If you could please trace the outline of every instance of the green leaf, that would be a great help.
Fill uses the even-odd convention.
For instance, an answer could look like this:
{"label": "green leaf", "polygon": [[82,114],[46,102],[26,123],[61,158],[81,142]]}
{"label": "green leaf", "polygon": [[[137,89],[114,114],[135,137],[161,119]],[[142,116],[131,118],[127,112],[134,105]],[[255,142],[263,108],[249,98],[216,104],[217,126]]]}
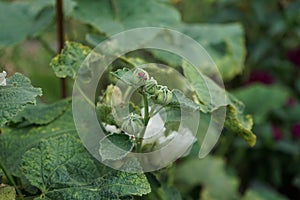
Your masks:
{"label": "green leaf", "polygon": [[3,185],[5,184],[0,184],[0,199],[5,200],[15,200],[16,198],[16,192],[14,187]]}
{"label": "green leaf", "polygon": [[[28,180],[42,191],[42,195],[50,199],[117,199],[131,195],[142,195],[150,192],[150,187],[144,174],[140,173],[128,173],[121,171],[111,171],[99,177],[99,172],[97,172],[97,167],[81,143],[80,140],[72,136],[66,134],[46,140],[41,141],[37,147],[26,152],[23,158],[22,170]],[[130,167],[131,163],[127,163],[128,167]],[[136,163],[133,164],[135,167]]]}
{"label": "green leaf", "polygon": [[76,7],[76,2],[73,1],[75,0],[64,0],[63,3],[63,12],[65,16],[70,17],[74,11],[75,5]]}
{"label": "green leaf", "polygon": [[45,126],[33,126],[21,128],[11,129],[3,129],[0,135],[0,148],[1,146],[0,155],[0,160],[8,173],[16,176],[21,177],[20,166],[22,155],[29,149],[30,149],[36,145],[43,139],[47,139],[57,135],[68,133],[73,134],[77,134],[74,124],[71,109],[68,109],[67,111],[51,123]]}
{"label": "green leaf", "polygon": [[53,58],[50,64],[50,65],[53,69],[57,77],[63,78],[70,77],[74,79],[75,78],[80,67],[87,55],[91,52],[90,48],[79,43],[66,41],[64,48],[60,54]]}
{"label": "green leaf", "polygon": [[214,111],[218,109],[219,107],[227,105],[226,94],[224,89],[219,86],[211,79],[203,74],[200,76],[197,70],[186,62],[185,61],[182,65],[183,71],[184,74],[191,86],[194,91],[195,91],[200,102],[200,110],[205,113]]}
{"label": "green leaf", "polygon": [[87,33],[85,37],[85,39],[88,43],[89,44],[93,46],[97,46],[100,42],[104,41],[106,38],[105,34],[89,33]]}
{"label": "green leaf", "polygon": [[63,188],[73,183],[79,186],[87,181],[91,181],[97,173],[97,168],[93,161],[82,145],[79,139],[67,134],[64,134],[60,136],[41,141],[38,146],[27,151],[24,155],[22,161],[22,170],[27,179],[29,180],[32,185],[38,188],[44,193],[51,193],[51,188]]}
{"label": "green leaf", "polygon": [[242,26],[238,23],[234,23],[230,24],[181,24],[175,29],[191,37],[201,44],[213,59],[219,69],[223,79],[226,81],[230,80],[236,76],[236,75],[241,74],[244,68],[244,63],[246,52],[244,37],[244,32]]}
{"label": "green leaf", "polygon": [[[236,199],[237,195],[238,181],[237,179],[233,177],[228,175],[225,170],[225,162],[220,158],[208,156],[203,159],[198,159],[188,160],[178,166],[175,170],[175,182],[180,186],[181,186],[184,191],[187,191],[194,187],[201,185],[205,190],[206,196],[208,196],[212,199],[218,199],[223,200],[232,199]],[[201,196],[205,195],[203,193],[202,192]]]}
{"label": "green leaf", "polygon": [[182,200],[181,194],[180,194],[179,190],[178,190],[173,186],[168,186],[164,185],[151,191],[151,193],[147,195],[144,199],[149,200],[157,199],[160,200]]}
{"label": "green leaf", "polygon": [[182,61],[182,58],[179,56],[170,52],[165,51],[158,49],[147,49],[147,51],[151,52],[151,53],[154,57],[155,58],[166,63],[167,64],[172,67],[176,67],[181,65]]}
{"label": "green leaf", "polygon": [[71,99],[66,99],[68,100],[63,100],[50,104],[39,104],[35,106],[31,105],[28,106],[21,112],[12,120],[15,123],[19,123],[23,121],[25,118],[25,123],[35,124],[40,125],[44,125],[49,123],[53,121],[60,116],[69,108]]}
{"label": "green leaf", "polygon": [[7,79],[7,85],[5,86],[0,86],[0,128],[4,125],[14,117],[19,112],[23,110],[27,104],[33,104],[37,103],[35,98],[42,95],[42,92],[40,88],[34,88],[31,84],[30,80],[22,75],[18,73],[15,73],[14,75]]}
{"label": "green leaf", "polygon": [[119,79],[125,83],[129,85],[134,86],[133,79],[134,81],[134,76],[132,71],[128,68],[121,68],[123,69],[119,69],[113,72],[110,73],[112,74]]}
{"label": "green leaf", "polygon": [[173,89],[172,92],[172,99],[168,106],[173,106],[180,107],[182,109],[189,109],[193,111],[197,110],[199,109],[199,105],[194,102],[190,99],[185,96],[181,91],[177,89]]}
{"label": "green leaf", "polygon": [[114,133],[109,135],[108,135],[100,141],[100,144],[99,153],[103,161],[104,160],[118,160],[124,158],[127,154],[131,152],[134,146],[134,144],[131,140],[128,135],[124,134],[118,134]]}
{"label": "green leaf", "polygon": [[270,200],[268,199],[277,200],[287,200],[287,198],[283,196],[274,190],[265,186],[261,185],[260,184],[258,188],[258,185],[256,188],[256,186],[248,190],[242,199],[243,200],[254,200],[252,199],[259,200]]}
{"label": "green leaf", "polygon": [[[245,111],[253,115],[256,124],[257,123],[264,123],[267,119],[269,113],[283,106],[289,94],[288,90],[284,88],[277,85],[265,86],[267,85],[257,84],[253,84],[248,86],[237,89],[237,90],[233,91],[233,94],[244,102],[246,106]],[[252,98],[255,96],[255,99]]]}
{"label": "green leaf", "polygon": [[167,186],[165,185],[160,188],[162,190],[160,190],[162,194],[164,200],[170,200],[168,199],[177,200],[182,200],[182,198],[180,192],[173,186]]}
{"label": "green leaf", "polygon": [[[74,18],[84,23],[91,25],[99,31],[105,33],[109,35],[115,34],[128,29],[140,27],[144,27],[155,26],[164,27],[174,25],[179,23],[180,17],[179,12],[173,7],[163,3],[152,0],[143,1],[137,0],[126,1],[120,0],[109,1],[109,0],[98,1],[88,0],[82,1],[76,0],[77,5],[74,11]],[[161,15],[162,12],[165,15]]]}
{"label": "green leaf", "polygon": [[11,2],[9,3],[1,1],[0,4],[0,22],[1,26],[0,39],[0,47],[11,45],[15,44],[23,40],[29,36],[35,36],[39,34],[39,32],[52,22],[53,16],[54,16],[53,3],[52,1],[43,1]]}
{"label": "green leaf", "polygon": [[200,102],[200,110],[205,113],[209,112],[213,112],[219,108],[226,106],[227,108],[225,122],[225,127],[231,131],[238,134],[244,138],[247,143],[251,146],[255,145],[256,140],[256,136],[251,131],[253,123],[251,116],[249,115],[243,116],[244,104],[233,96],[225,92],[225,90],[219,86],[211,79],[205,75],[199,76],[197,70],[191,66],[186,63],[182,65],[185,76],[195,91],[197,95]]}
{"label": "green leaf", "polygon": [[125,170],[132,171],[141,171],[139,173],[124,172],[120,171],[115,171],[97,179],[95,183],[96,184],[104,188],[102,189],[108,191],[105,191],[116,195],[120,197],[125,197],[129,195],[133,195],[140,196],[147,194],[151,192],[151,188],[146,176],[141,172],[142,169],[141,168],[136,160],[133,159],[129,161],[123,166],[124,171]]}
{"label": "green leaf", "polygon": [[151,193],[148,194],[142,199],[151,200],[155,199],[160,200],[181,200],[182,198],[180,192],[175,186],[169,184],[171,179],[173,184],[173,179],[174,175],[173,170],[167,169],[166,169],[158,171],[156,174],[151,173],[147,173],[147,177],[149,182],[151,186]]}

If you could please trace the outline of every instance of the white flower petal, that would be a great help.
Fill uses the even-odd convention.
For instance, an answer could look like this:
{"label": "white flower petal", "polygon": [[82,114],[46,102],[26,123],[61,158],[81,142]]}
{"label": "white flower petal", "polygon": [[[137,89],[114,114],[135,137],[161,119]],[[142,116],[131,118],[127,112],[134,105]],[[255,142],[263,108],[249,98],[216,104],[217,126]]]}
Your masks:
{"label": "white flower petal", "polygon": [[146,129],[145,133],[144,138],[150,138],[156,135],[164,132],[165,131],[164,122],[159,114],[157,114],[150,118],[150,119],[146,128]]}
{"label": "white flower petal", "polygon": [[116,126],[103,123],[103,125],[106,131],[112,133],[119,133],[122,131],[116,127]]}
{"label": "white flower petal", "polygon": [[[146,130],[143,138],[143,145],[150,144],[152,144],[158,140],[159,138],[164,137],[164,133],[166,129],[164,126],[164,122],[161,116],[157,113],[157,114],[150,118],[150,119],[146,128]],[[141,109],[142,116],[144,116],[144,108]],[[151,107],[149,107],[149,111],[151,111]]]}
{"label": "white flower petal", "polygon": [[7,74],[6,71],[2,71],[4,72],[0,73],[0,86],[6,86],[6,78],[5,78]]}
{"label": "white flower petal", "polygon": [[195,136],[193,134],[190,129],[182,127],[180,127],[178,132],[174,131],[172,132],[173,134],[171,141],[166,141],[168,140],[164,141],[169,143],[168,144],[164,143],[160,145],[161,147],[164,146],[168,145],[168,148],[163,153],[167,156],[171,158],[171,157],[175,157],[173,158],[176,159],[180,157],[185,156],[189,153],[192,146],[196,140]]}

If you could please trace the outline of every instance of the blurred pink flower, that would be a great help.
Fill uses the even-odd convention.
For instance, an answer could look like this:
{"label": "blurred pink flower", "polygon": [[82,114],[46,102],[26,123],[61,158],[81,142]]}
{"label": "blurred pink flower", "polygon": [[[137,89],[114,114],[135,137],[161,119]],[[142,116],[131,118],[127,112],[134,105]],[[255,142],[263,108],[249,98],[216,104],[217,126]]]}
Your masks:
{"label": "blurred pink flower", "polygon": [[300,138],[300,124],[294,124],[291,128],[291,133],[294,139],[295,138]]}
{"label": "blurred pink flower", "polygon": [[274,82],[273,78],[270,74],[270,73],[263,71],[253,71],[250,75],[249,79],[246,81],[246,85],[256,82],[258,82],[262,83],[266,85],[269,85],[273,83]]}
{"label": "blurred pink flower", "polygon": [[289,97],[286,101],[285,103],[287,105],[285,106],[292,107],[296,104],[296,99],[292,97]]}
{"label": "blurred pink flower", "polygon": [[300,68],[300,44],[297,48],[289,50],[288,53],[288,58],[290,61],[291,62],[297,67]]}

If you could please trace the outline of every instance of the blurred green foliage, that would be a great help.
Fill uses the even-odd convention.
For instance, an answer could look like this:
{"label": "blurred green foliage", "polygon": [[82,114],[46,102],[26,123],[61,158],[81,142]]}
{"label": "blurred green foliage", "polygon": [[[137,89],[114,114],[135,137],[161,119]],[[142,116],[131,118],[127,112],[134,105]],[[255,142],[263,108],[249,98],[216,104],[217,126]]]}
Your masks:
{"label": "blurred green foliage", "polygon": [[[300,194],[300,189],[297,183],[300,171],[299,166],[300,143],[299,133],[300,113],[299,106],[300,94],[298,85],[300,78],[300,2],[295,0],[264,1],[256,0],[252,1],[240,0],[224,0],[220,1],[212,0],[202,1],[192,0],[176,1],[176,7],[181,11],[184,21],[189,22],[222,23],[239,22],[244,26],[247,51],[245,72],[227,84],[227,88],[235,88],[233,92],[237,97],[245,103],[245,110],[253,116],[255,124],[253,129],[257,137],[257,143],[254,149],[250,149],[240,142],[238,138],[233,139],[226,131],[216,150],[216,154],[227,157],[227,165],[236,170],[241,180],[240,190],[244,191],[247,187],[254,185],[272,187],[291,199],[297,199]],[[262,189],[253,193],[247,191],[246,196],[251,199],[260,199],[251,195],[256,194],[263,194]],[[267,199],[277,199],[267,195]]]}

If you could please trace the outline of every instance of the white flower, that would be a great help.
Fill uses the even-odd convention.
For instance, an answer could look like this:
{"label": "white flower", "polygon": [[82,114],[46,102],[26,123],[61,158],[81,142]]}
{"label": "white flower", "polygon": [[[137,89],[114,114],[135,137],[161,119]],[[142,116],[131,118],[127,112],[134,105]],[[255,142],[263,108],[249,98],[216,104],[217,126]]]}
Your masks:
{"label": "white flower", "polygon": [[[165,123],[163,119],[159,113],[158,113],[151,117],[146,128],[142,144],[143,146],[148,145],[153,145],[153,150],[159,150],[165,146],[170,145],[168,149],[165,150],[168,152],[163,152],[167,155],[172,157],[172,159],[178,158],[178,155],[183,156],[188,155],[193,143],[196,142],[196,138],[193,134],[189,128],[182,126],[176,131],[171,131],[166,137],[165,133],[166,129],[165,127]],[[116,126],[103,123],[103,125],[106,131],[112,133],[120,133],[121,129],[117,128]],[[142,118],[144,115],[144,108],[142,108],[141,112]],[[125,132],[125,134],[130,135],[130,134]],[[149,112],[151,109],[149,106]]]}
{"label": "white flower", "polygon": [[[156,143],[155,144],[155,149],[159,149],[169,144],[173,139],[176,144],[176,149],[180,151],[180,149],[185,149],[185,147],[191,147],[191,143],[192,144],[197,141],[196,140],[195,136],[193,134],[189,129],[182,126],[178,131],[171,131],[166,137],[165,133],[166,129],[164,125],[164,122],[162,118],[158,112],[157,114],[150,118],[145,133],[143,141],[143,145]],[[188,155],[190,148],[186,148],[188,149],[184,155]],[[170,148],[175,151],[176,151],[175,148]],[[143,113],[143,108],[142,110],[142,115]]]}
{"label": "white flower", "polygon": [[7,74],[6,71],[2,71],[4,72],[0,73],[0,86],[6,86],[6,78],[5,78]]}
{"label": "white flower", "polygon": [[[164,134],[164,133],[166,129],[164,126],[164,122],[161,116],[158,113],[156,114],[150,118],[147,126],[145,132],[143,139],[143,145],[148,144],[152,144],[156,142],[161,137],[165,137]],[[144,108],[142,108],[141,111],[142,117],[144,117]],[[149,107],[149,111],[151,111],[151,107]]]}

